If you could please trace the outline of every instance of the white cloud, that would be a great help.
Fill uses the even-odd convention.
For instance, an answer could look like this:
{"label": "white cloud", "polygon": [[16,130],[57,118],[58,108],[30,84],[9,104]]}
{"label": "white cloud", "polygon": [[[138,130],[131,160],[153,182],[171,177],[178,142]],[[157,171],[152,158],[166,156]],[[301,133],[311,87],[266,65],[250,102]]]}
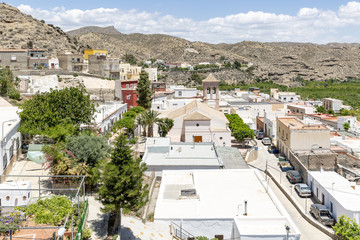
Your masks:
{"label": "white cloud", "polygon": [[[47,22],[61,27],[65,30],[75,29],[80,27],[93,25],[98,26],[105,26],[114,25],[120,32],[127,33],[160,33],[172,35],[195,41],[203,41],[215,43],[224,42],[237,42],[245,40],[264,41],[284,41],[307,42],[323,43],[335,41],[342,41],[353,42],[359,40],[360,34],[350,30],[360,24],[360,2],[353,1],[339,7],[338,11],[333,11],[314,8],[301,8],[296,15],[276,14],[259,11],[255,12],[253,11],[220,17],[216,17],[203,21],[197,21],[187,18],[177,18],[170,15],[166,15],[156,12],[151,13],[134,9],[125,11],[117,8],[100,8],[87,10],[73,9],[66,9],[63,7],[57,7],[50,10],[36,9],[28,5],[21,4],[18,8],[22,11],[39,19],[43,19]],[[348,35],[351,31],[355,35]],[[347,33],[345,38],[343,32]]]}

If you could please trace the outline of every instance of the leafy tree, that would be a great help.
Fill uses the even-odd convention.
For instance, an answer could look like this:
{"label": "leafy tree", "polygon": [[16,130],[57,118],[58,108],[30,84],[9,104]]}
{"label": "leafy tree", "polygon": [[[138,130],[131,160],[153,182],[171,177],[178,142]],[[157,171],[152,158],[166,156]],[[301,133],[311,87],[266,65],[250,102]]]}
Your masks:
{"label": "leafy tree", "polygon": [[[50,136],[54,134],[62,135],[67,134],[72,135],[75,129],[79,128],[80,124],[90,124],[95,111],[95,107],[85,89],[81,88],[69,87],[71,88],[65,88],[61,90],[51,90],[50,92],[38,94],[31,99],[24,102],[19,108],[23,110],[19,114],[21,121],[21,127],[18,129],[23,133],[33,135],[39,134],[40,135]],[[68,127],[73,124],[74,128]],[[62,133],[53,133],[58,131]]]}
{"label": "leafy tree", "polygon": [[343,240],[360,240],[360,226],[353,220],[343,215],[338,219],[338,220],[336,224],[333,226],[334,232],[335,230],[336,235],[340,236]]}
{"label": "leafy tree", "polygon": [[316,112],[319,113],[325,113],[326,111],[324,107],[325,106],[316,106]]}
{"label": "leafy tree", "polygon": [[8,68],[3,68],[5,69],[0,69],[0,95],[3,96],[8,96],[13,99],[19,100],[20,98],[20,93],[16,88],[19,82],[19,79],[14,77],[13,72]]}
{"label": "leafy tree", "polygon": [[36,224],[51,224],[54,226],[58,226],[64,222],[67,215],[75,214],[76,208],[72,207],[72,202],[68,197],[64,196],[51,196],[53,197],[43,199],[39,199],[37,202],[24,207],[16,207],[19,211],[23,212],[34,220]]}
{"label": "leafy tree", "polygon": [[104,206],[103,211],[108,212],[116,213],[116,219],[114,223],[113,232],[115,232],[119,222],[120,213],[120,209],[136,211],[145,205],[148,200],[148,185],[143,185],[143,174],[146,169],[145,163],[141,163],[141,158],[133,159],[132,152],[125,135],[120,135],[116,140],[114,148],[111,155],[111,161],[105,164],[104,168],[102,171],[101,180],[102,184],[99,189],[98,193],[98,197]]}
{"label": "leafy tree", "polygon": [[347,132],[350,128],[350,123],[346,122],[343,124],[343,127]]}
{"label": "leafy tree", "polygon": [[237,61],[236,60],[233,64],[234,68],[239,69],[241,68],[241,63]]}
{"label": "leafy tree", "polygon": [[348,116],[353,115],[350,113],[352,112],[346,109],[342,108],[340,110],[340,115],[343,116]]}
{"label": "leafy tree", "polygon": [[142,70],[140,74],[140,78],[137,85],[136,93],[138,97],[137,104],[145,109],[150,109],[151,106],[152,96],[153,93],[150,88],[150,83],[148,75],[148,73],[143,70]]}
{"label": "leafy tree", "polygon": [[250,129],[248,125],[244,123],[242,119],[236,114],[227,114],[226,116],[229,121],[230,122],[229,127],[232,133],[236,140],[243,142],[247,138],[253,139],[254,137],[254,131],[251,129]]}
{"label": "leafy tree", "polygon": [[334,112],[334,111],[330,109],[330,111],[329,109],[327,113],[329,114],[332,114],[333,116]]}
{"label": "leafy tree", "polygon": [[174,125],[174,121],[172,119],[166,118],[160,118],[157,122],[158,128],[158,132],[161,138],[162,137],[166,137],[166,136],[170,130],[171,130]]}
{"label": "leafy tree", "polygon": [[107,141],[105,137],[96,135],[81,134],[83,135],[75,136],[70,138],[66,145],[67,150],[71,152],[79,162],[84,162],[87,166],[94,167],[99,160],[103,160],[107,158],[109,154],[110,148]]}
{"label": "leafy tree", "polygon": [[125,54],[123,58],[126,63],[130,63],[132,65],[136,65],[137,61],[137,59],[131,54]]}

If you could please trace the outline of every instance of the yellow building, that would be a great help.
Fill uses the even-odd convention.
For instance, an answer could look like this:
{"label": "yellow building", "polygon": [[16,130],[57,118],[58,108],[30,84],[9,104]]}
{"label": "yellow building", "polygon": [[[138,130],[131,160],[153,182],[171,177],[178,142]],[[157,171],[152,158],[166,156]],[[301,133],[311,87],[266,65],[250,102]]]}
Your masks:
{"label": "yellow building", "polygon": [[102,56],[107,56],[108,52],[107,50],[99,49],[88,49],[84,50],[84,59],[88,60],[88,56],[91,55],[95,55],[99,56],[104,55]]}

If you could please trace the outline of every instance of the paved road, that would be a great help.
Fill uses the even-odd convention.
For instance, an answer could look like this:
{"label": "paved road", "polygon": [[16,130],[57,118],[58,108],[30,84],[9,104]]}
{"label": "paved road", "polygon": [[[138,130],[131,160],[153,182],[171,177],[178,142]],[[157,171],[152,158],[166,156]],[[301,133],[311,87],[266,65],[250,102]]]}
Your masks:
{"label": "paved road", "polygon": [[[285,196],[277,186],[270,180],[270,185],[275,193],[290,215],[296,225],[299,229],[301,233],[301,239],[308,240],[325,240],[332,239],[306,221],[292,204]],[[289,187],[288,191],[290,192],[297,202],[298,201],[302,205],[305,212],[305,199],[298,197],[296,193],[290,187],[291,185],[285,177],[285,173],[281,172],[279,167],[277,165],[278,160],[276,156],[267,152],[267,146],[265,146],[258,140],[258,159],[249,163],[251,167],[264,171],[266,167],[266,159],[267,161],[268,170],[273,174],[276,179],[277,177],[279,182],[281,178],[281,181],[282,186]],[[307,209],[309,209],[311,199],[307,201]]]}

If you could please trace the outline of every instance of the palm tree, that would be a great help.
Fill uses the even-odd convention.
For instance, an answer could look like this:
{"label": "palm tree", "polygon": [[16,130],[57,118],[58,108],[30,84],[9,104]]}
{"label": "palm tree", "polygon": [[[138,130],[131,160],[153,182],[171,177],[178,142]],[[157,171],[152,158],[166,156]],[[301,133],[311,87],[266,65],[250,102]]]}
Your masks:
{"label": "palm tree", "polygon": [[160,118],[157,123],[158,127],[158,132],[161,138],[162,137],[166,137],[166,136],[171,129],[174,125],[174,121],[172,119],[166,118]]}
{"label": "palm tree", "polygon": [[159,118],[157,117],[161,114],[159,112],[152,110],[148,110],[142,113],[140,118],[143,119],[145,125],[145,122],[147,127],[148,132],[147,137],[153,137],[153,132],[154,124],[158,122]]}
{"label": "palm tree", "polygon": [[139,114],[136,119],[137,126],[138,125],[139,125],[143,128],[143,132],[142,135],[145,136],[146,136],[147,124],[145,117],[144,111],[143,113]]}

